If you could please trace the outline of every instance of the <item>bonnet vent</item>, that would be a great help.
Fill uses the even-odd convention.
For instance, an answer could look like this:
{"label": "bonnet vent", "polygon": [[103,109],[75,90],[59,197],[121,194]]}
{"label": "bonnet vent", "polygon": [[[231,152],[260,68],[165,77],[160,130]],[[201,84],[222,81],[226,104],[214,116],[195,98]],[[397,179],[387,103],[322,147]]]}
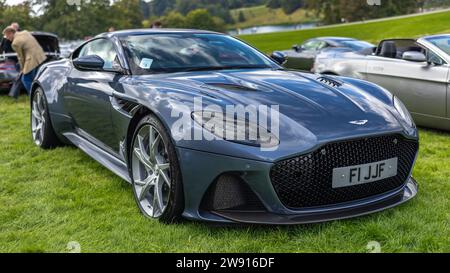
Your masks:
{"label": "bonnet vent", "polygon": [[331,78],[322,76],[323,77],[319,77],[317,80],[322,83],[332,87],[335,88],[342,86],[342,83],[338,81]]}

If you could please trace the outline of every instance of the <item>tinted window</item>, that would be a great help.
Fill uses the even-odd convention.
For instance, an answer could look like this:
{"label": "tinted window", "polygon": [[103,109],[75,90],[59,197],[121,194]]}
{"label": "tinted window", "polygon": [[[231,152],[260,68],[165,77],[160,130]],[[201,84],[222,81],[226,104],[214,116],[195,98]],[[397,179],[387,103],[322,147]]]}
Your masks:
{"label": "tinted window", "polygon": [[349,40],[347,41],[340,41],[340,44],[345,47],[347,47],[355,51],[358,51],[366,49],[375,47],[373,44],[363,41]]}
{"label": "tinted window", "polygon": [[148,73],[189,71],[215,69],[238,68],[266,68],[276,66],[273,62],[263,54],[254,49],[242,42],[229,36],[217,34],[160,34],[153,34],[130,36],[122,38],[122,43],[128,56],[130,66],[134,73],[139,74],[144,74]]}
{"label": "tinted window", "polygon": [[317,40],[311,40],[306,42],[302,45],[302,48],[305,50],[317,50],[320,46],[322,42]]}

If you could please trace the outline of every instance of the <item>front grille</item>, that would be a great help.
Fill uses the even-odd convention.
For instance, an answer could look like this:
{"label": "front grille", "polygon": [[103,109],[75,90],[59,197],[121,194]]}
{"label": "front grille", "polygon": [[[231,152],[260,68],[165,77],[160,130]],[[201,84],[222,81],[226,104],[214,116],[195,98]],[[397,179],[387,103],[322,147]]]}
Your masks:
{"label": "front grille", "polygon": [[[271,181],[282,203],[287,207],[293,209],[310,208],[333,205],[362,199],[392,191],[399,188],[405,184],[412,169],[419,146],[417,141],[408,140],[400,135],[389,135],[328,144],[309,154],[279,162],[271,168]],[[390,178],[371,183],[333,189],[332,184],[333,169],[376,162],[396,157],[398,158],[398,175]]]}

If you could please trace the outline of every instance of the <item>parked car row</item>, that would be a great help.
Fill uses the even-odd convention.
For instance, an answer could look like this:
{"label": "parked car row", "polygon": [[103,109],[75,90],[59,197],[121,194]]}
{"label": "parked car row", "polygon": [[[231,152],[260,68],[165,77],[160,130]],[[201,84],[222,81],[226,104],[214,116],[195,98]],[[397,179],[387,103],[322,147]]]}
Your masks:
{"label": "parked car row", "polygon": [[[381,41],[378,46],[372,46],[368,43],[347,38],[320,38],[309,40],[299,47],[294,46],[296,53],[288,51],[286,55],[287,60],[284,65],[288,68],[307,70],[322,74],[350,77],[369,81],[383,87],[399,97],[403,101],[418,125],[437,129],[450,130],[450,91],[448,87],[450,82],[450,35],[425,36],[418,39],[390,39]],[[282,59],[279,53],[274,58]],[[353,43],[361,46],[360,51]]]}

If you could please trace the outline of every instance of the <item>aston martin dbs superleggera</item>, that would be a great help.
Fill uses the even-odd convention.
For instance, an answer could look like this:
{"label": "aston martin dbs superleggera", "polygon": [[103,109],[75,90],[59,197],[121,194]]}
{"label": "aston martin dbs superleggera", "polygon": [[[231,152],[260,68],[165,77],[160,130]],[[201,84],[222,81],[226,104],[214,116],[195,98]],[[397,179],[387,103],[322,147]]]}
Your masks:
{"label": "aston martin dbs superleggera", "polygon": [[[226,35],[206,31],[161,29],[157,30],[132,30],[102,34],[83,44],[73,52],[70,58],[45,64],[40,70],[34,83],[31,99],[31,124],[33,139],[38,146],[47,149],[63,143],[73,144],[131,184],[138,207],[145,216],[167,222],[183,218],[223,223],[296,224],[348,218],[376,212],[404,203],[417,195],[417,184],[411,176],[419,145],[418,132],[405,106],[387,90],[362,80],[302,73],[283,69],[279,64],[284,61],[281,55],[271,59],[245,43]],[[258,109],[268,106],[275,114],[256,119],[250,115],[221,115],[231,106],[244,109]]]}

